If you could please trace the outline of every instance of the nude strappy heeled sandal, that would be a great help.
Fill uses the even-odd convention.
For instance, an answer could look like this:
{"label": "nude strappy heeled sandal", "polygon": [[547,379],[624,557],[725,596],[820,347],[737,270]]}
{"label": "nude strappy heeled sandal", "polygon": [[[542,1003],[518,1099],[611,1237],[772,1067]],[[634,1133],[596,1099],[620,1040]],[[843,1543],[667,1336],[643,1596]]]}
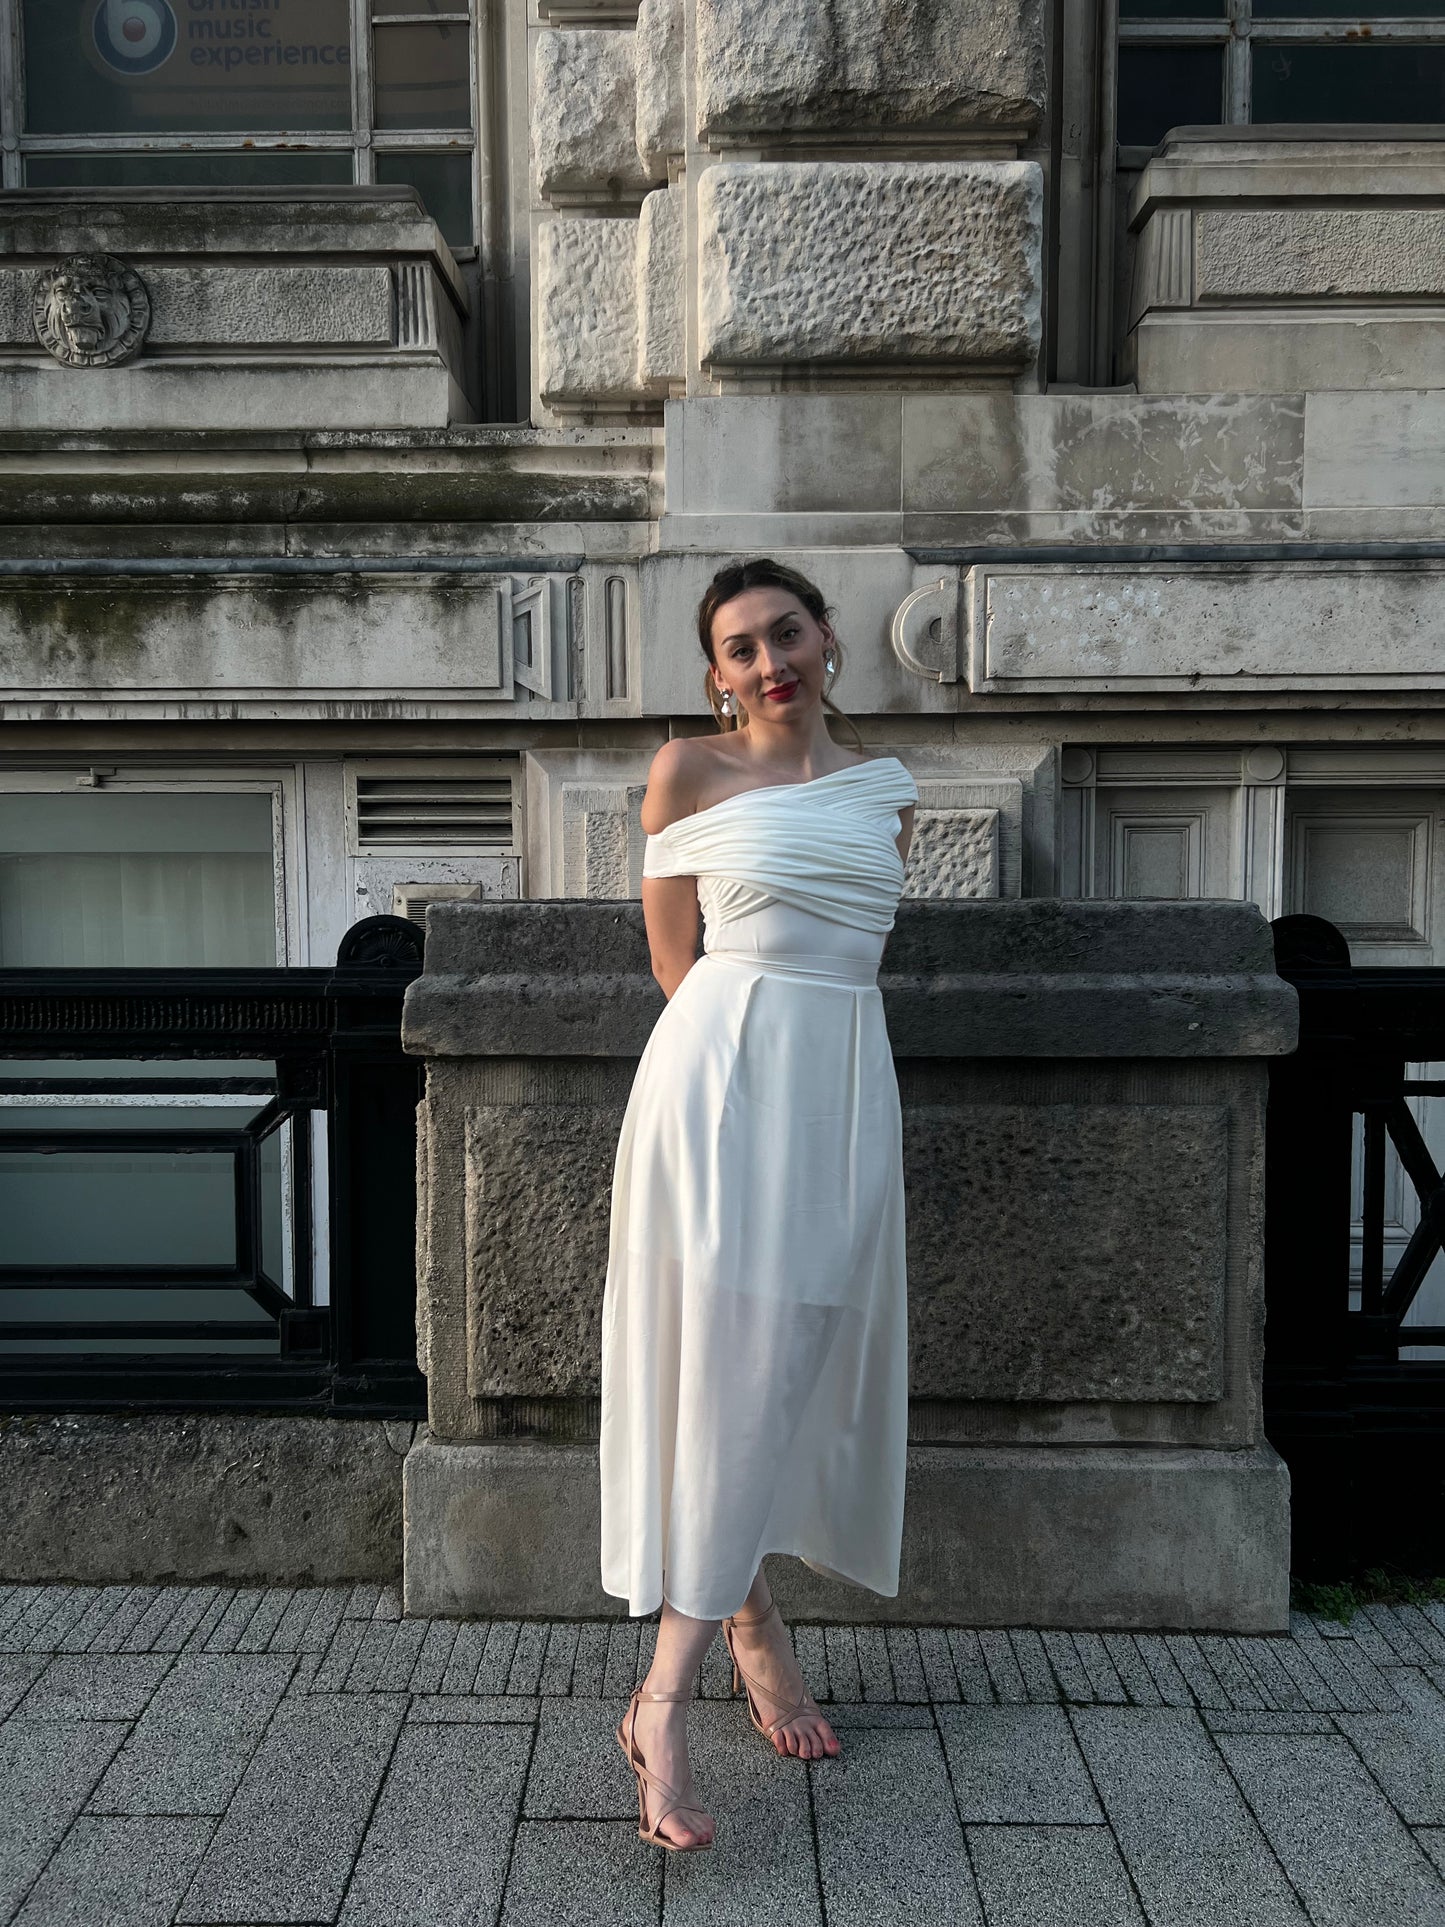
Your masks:
{"label": "nude strappy heeled sandal", "polygon": [[[710,1850],[713,1841],[676,1842],[661,1835],[658,1828],[673,1811],[693,1812],[709,1819],[706,1809],[683,1802],[675,1790],[649,1770],[636,1745],[634,1733],[637,1704],[642,1700],[657,1702],[681,1702],[691,1699],[691,1693],[646,1691],[639,1687],[631,1695],[626,1713],[616,1729],[616,1737],[637,1779],[639,1806],[639,1838],[670,1851],[679,1852]],[[647,1823],[646,1795],[654,1789],[672,1802],[664,1808],[648,1830]]]}
{"label": "nude strappy heeled sandal", "polygon": [[[751,1722],[776,1753],[774,1738],[778,1730],[806,1712],[821,1715],[821,1710],[805,1685],[802,1696],[794,1703],[785,1702],[782,1697],[753,1678],[740,1665],[733,1642],[733,1627],[760,1625],[779,1611],[773,1601],[763,1613],[744,1617],[737,1613],[723,1619],[722,1628],[725,1644],[733,1666],[733,1694],[741,1687],[745,1690],[748,1714]],[[754,1699],[755,1692],[788,1710],[768,1723],[760,1719]]]}

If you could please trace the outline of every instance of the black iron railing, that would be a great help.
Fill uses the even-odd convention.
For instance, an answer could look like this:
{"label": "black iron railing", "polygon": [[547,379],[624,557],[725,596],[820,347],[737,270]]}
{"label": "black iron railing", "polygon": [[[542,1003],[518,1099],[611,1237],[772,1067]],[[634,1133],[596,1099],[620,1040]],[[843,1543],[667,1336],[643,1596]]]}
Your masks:
{"label": "black iron railing", "polygon": [[[411,1414],[424,1408],[424,1383],[415,1365],[415,1120],[422,1070],[400,1050],[401,996],[421,968],[422,931],[399,918],[369,918],[346,934],[334,968],[225,970],[0,970],[0,1157],[12,1184],[39,1183],[48,1163],[69,1166],[69,1196],[84,1211],[88,1171],[98,1200],[116,1197],[116,1174],[206,1168],[211,1183],[203,1238],[224,1253],[159,1262],[105,1253],[105,1223],[85,1228],[86,1259],[28,1261],[0,1222],[0,1403],[10,1410],[207,1404],[240,1407],[353,1407]],[[313,1135],[325,1143],[323,1166],[313,1169]]]}
{"label": "black iron railing", "polygon": [[[1445,1080],[1411,1074],[1411,1067],[1445,1062],[1445,970],[1353,967],[1344,937],[1321,918],[1295,916],[1275,922],[1277,968],[1300,992],[1299,1050],[1272,1064],[1267,1132],[1265,1430],[1292,1468],[1296,1569],[1339,1572],[1353,1563],[1383,1561],[1445,1570],[1445,1360],[1428,1352],[1445,1344],[1445,1326],[1410,1320],[1422,1289],[1445,1244],[1445,1181],[1409,1100],[1445,1094]],[[1389,1218],[1387,1192],[1391,1148],[1401,1184],[1414,1193],[1419,1217],[1411,1230]]]}

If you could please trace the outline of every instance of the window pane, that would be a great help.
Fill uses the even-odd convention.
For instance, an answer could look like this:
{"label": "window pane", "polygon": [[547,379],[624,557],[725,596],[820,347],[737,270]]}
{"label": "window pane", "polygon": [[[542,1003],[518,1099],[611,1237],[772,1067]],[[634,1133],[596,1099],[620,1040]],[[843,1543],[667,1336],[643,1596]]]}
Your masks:
{"label": "window pane", "polygon": [[1118,114],[1117,139],[1120,145],[1154,147],[1172,127],[1193,124],[1218,124],[1222,118],[1224,47],[1121,47],[1119,51]]}
{"label": "window pane", "polygon": [[[0,1219],[5,1223],[4,1264],[8,1266],[141,1265],[230,1265],[236,1261],[234,1157],[224,1151],[63,1151],[0,1151]],[[135,1117],[133,1128],[146,1128],[141,1116]]]}
{"label": "window pane", "polygon": [[375,156],[376,179],[380,183],[414,185],[450,247],[471,248],[475,243],[472,214],[472,159],[470,154],[399,153],[377,149]]}
{"label": "window pane", "polygon": [[1253,122],[1438,122],[1445,118],[1445,47],[1408,47],[1354,42],[1334,45],[1256,45],[1253,55]]}
{"label": "window pane", "polygon": [[245,186],[272,187],[350,184],[354,178],[351,154],[347,151],[334,153],[166,154],[95,153],[70,156],[32,155],[25,158],[26,184],[47,187],[126,186]]}
{"label": "window pane", "polygon": [[[1119,18],[1124,19],[1199,19],[1220,20],[1224,14],[1224,0],[1178,0],[1119,0]],[[1261,9],[1256,5],[1255,13]]]}
{"label": "window pane", "polygon": [[374,93],[374,122],[378,129],[466,129],[471,127],[468,26],[458,23],[379,26],[373,34]]}
{"label": "window pane", "polygon": [[470,15],[468,0],[371,0],[371,13],[373,17],[399,15],[423,17],[442,15]]}
{"label": "window pane", "polygon": [[268,0],[242,8],[219,0],[111,0],[23,0],[24,60],[28,130],[43,133],[198,131],[287,132],[351,127],[349,0]]}
{"label": "window pane", "polygon": [[1368,20],[1378,18],[1436,18],[1442,15],[1440,0],[1390,0],[1363,10],[1358,0],[1254,0],[1252,11],[1254,19],[1283,18],[1338,19]]}
{"label": "window pane", "polygon": [[275,965],[276,947],[270,795],[262,794],[150,794],[97,792],[0,796],[0,965],[26,967],[167,967]]}

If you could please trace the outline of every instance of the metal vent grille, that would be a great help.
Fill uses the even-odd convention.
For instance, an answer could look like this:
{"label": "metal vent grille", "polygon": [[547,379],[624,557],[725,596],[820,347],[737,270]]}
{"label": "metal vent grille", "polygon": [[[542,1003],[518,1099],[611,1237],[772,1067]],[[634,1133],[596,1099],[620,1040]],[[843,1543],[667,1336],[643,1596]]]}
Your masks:
{"label": "metal vent grille", "polygon": [[479,853],[509,853],[515,848],[514,783],[510,773],[466,775],[401,776],[356,772],[353,810],[358,853],[415,852],[426,850]]}

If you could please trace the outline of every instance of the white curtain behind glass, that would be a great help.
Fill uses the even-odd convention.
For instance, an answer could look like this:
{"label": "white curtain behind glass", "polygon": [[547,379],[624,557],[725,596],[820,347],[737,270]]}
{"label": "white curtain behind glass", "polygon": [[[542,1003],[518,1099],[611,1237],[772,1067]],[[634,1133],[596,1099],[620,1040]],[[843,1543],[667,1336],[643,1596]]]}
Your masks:
{"label": "white curtain behind glass", "polygon": [[135,793],[101,791],[0,796],[0,965],[11,967],[204,967],[272,965],[277,961],[271,797],[267,794]]}

